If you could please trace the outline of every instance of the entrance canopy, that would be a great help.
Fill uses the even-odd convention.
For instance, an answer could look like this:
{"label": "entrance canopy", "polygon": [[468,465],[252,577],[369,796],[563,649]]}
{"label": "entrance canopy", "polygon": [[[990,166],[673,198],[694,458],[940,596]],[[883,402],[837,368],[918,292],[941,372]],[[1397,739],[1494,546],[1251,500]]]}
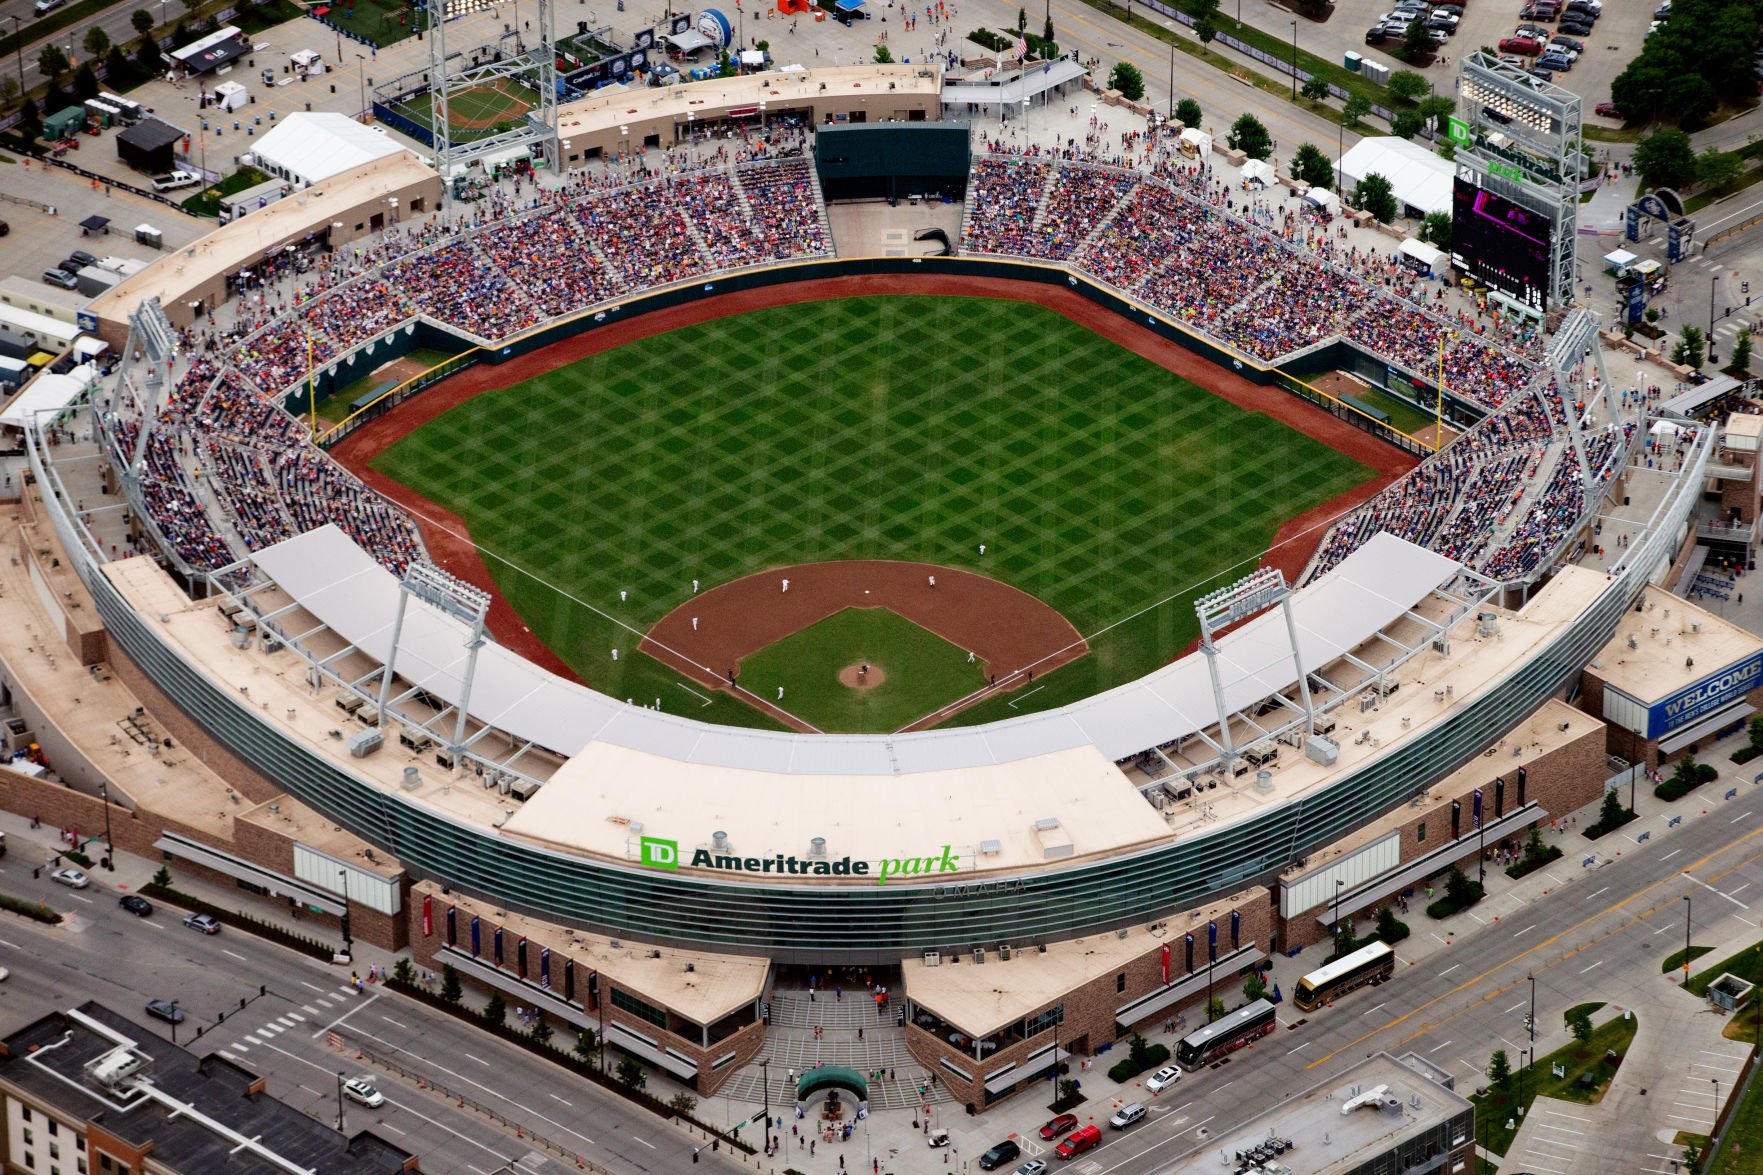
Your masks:
{"label": "entrance canopy", "polygon": [[817,1092],[834,1089],[842,1089],[855,1095],[860,1103],[867,1105],[867,1079],[857,1069],[841,1066],[824,1066],[803,1072],[797,1080],[795,1100],[799,1103],[805,1101]]}

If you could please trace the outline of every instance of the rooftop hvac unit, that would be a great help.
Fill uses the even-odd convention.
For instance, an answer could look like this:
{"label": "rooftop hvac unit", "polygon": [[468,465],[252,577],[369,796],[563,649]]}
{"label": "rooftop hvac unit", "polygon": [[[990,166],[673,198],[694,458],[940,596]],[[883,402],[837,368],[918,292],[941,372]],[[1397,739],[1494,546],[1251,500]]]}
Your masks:
{"label": "rooftop hvac unit", "polygon": [[408,766],[403,769],[402,776],[402,786],[407,790],[415,790],[421,786],[421,778],[419,770],[413,766]]}
{"label": "rooftop hvac unit", "polygon": [[1434,639],[1432,643],[1432,647],[1434,651],[1443,656],[1449,656],[1451,651],[1450,641],[1447,637],[1441,636]]}
{"label": "rooftop hvac unit", "polygon": [[1012,948],[1008,945],[1001,945],[999,949],[999,956],[1002,961],[1010,961],[1013,953]]}
{"label": "rooftop hvac unit", "polygon": [[1360,712],[1365,712],[1374,709],[1378,700],[1377,694],[1373,691],[1369,691],[1362,692],[1358,699]]}
{"label": "rooftop hvac unit", "polygon": [[1339,745],[1331,739],[1318,735],[1306,740],[1305,753],[1307,759],[1324,766],[1332,766],[1338,761]]}
{"label": "rooftop hvac unit", "polygon": [[1491,611],[1482,611],[1477,614],[1477,634],[1484,637],[1496,636],[1499,631],[1498,615]]}
{"label": "rooftop hvac unit", "polygon": [[1327,736],[1332,734],[1336,728],[1336,720],[1331,716],[1320,715],[1315,718],[1314,733],[1320,736]]}
{"label": "rooftop hvac unit", "polygon": [[826,838],[817,836],[811,839],[811,846],[809,852],[810,857],[823,860],[827,855]]}
{"label": "rooftop hvac unit", "polygon": [[540,785],[535,781],[527,779],[515,779],[509,783],[509,795],[523,803],[536,793]]}
{"label": "rooftop hvac unit", "polygon": [[143,1058],[124,1047],[118,1047],[101,1058],[91,1069],[91,1076],[95,1082],[108,1088],[113,1088],[138,1073],[144,1066]]}
{"label": "rooftop hvac unit", "polygon": [[1278,754],[1277,744],[1266,742],[1261,742],[1253,745],[1245,751],[1244,756],[1250,766],[1262,767],[1277,760]]}
{"label": "rooftop hvac unit", "polygon": [[1254,785],[1255,790],[1265,793],[1273,791],[1273,785],[1271,779],[1272,775],[1271,771],[1264,769],[1258,772]]}
{"label": "rooftop hvac unit", "polygon": [[347,745],[350,755],[355,758],[365,758],[377,752],[383,745],[383,736],[378,729],[365,729],[351,734],[347,740]]}
{"label": "rooftop hvac unit", "polygon": [[985,951],[980,948],[975,948],[972,953],[973,957],[973,961],[976,965],[983,964],[986,960]]}
{"label": "rooftop hvac unit", "polygon": [[243,625],[235,625],[232,630],[231,639],[234,648],[245,649],[251,644],[251,636],[249,628]]}
{"label": "rooftop hvac unit", "polygon": [[507,776],[502,776],[499,781],[498,790],[500,794],[506,796],[511,794],[511,779]]}
{"label": "rooftop hvac unit", "polygon": [[364,698],[351,694],[339,696],[335,701],[335,705],[346,713],[355,714],[364,706]]}
{"label": "rooftop hvac unit", "polygon": [[931,967],[937,967],[941,965],[941,957],[939,952],[925,952],[923,956],[923,965],[928,968]]}
{"label": "rooftop hvac unit", "polygon": [[979,843],[979,853],[984,856],[996,856],[1001,854],[1002,850],[1001,841],[996,839],[985,839]]}

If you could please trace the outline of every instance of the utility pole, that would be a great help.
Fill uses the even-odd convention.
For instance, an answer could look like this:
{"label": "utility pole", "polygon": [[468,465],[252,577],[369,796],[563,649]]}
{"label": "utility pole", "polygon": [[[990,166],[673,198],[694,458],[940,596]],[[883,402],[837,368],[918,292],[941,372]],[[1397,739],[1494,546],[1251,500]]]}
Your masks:
{"label": "utility pole", "polygon": [[345,1123],[344,1072],[340,1069],[337,1073],[337,1124],[336,1128],[339,1133],[345,1133],[346,1129]]}
{"label": "utility pole", "polygon": [[347,880],[347,870],[339,868],[339,875],[340,879],[343,909],[341,920],[341,930],[343,941],[343,953],[352,957],[352,943]]}
{"label": "utility pole", "polygon": [[1690,960],[1693,905],[1691,895],[1686,894],[1682,897],[1686,905],[1685,943],[1683,963],[1683,982],[1686,986],[1690,976]]}
{"label": "utility pole", "polygon": [[106,853],[101,865],[108,871],[114,871],[114,845],[111,827],[111,816],[107,790],[107,781],[101,781],[100,785],[101,799],[104,806]]}
{"label": "utility pole", "polygon": [[1292,60],[1292,99],[1296,101],[1298,94],[1298,85],[1297,80],[1298,66],[1297,22],[1294,18],[1291,22],[1293,55]]}
{"label": "utility pole", "polygon": [[1706,353],[1707,361],[1711,364],[1717,364],[1718,357],[1714,350],[1714,333],[1716,293],[1720,275],[1716,274],[1711,277],[1708,328],[1706,343]]}
{"label": "utility pole", "polygon": [[762,1069],[764,1105],[764,1127],[765,1153],[769,1156],[771,1145],[771,1116],[769,1112],[769,1075],[768,1070],[769,1056],[759,1058],[759,1063]]}

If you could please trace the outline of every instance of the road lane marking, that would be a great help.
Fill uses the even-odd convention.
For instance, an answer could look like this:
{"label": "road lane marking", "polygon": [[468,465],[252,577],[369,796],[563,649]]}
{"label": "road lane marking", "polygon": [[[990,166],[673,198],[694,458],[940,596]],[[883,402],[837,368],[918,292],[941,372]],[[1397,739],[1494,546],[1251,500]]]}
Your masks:
{"label": "road lane marking", "polygon": [[376,1002],[379,997],[377,992],[328,1023],[311,1034],[314,1039],[327,1033],[331,1030],[340,1025],[351,1016]]}
{"label": "road lane marking", "polygon": [[1288,1051],[1287,1056],[1291,1055],[1304,1048],[1307,1048],[1312,1042],[1307,1041]]}
{"label": "road lane marking", "polygon": [[483,1060],[469,1053],[462,1053],[466,1058],[474,1061],[486,1067],[491,1067],[489,1062]]}
{"label": "road lane marking", "polygon": [[573,1103],[553,1093],[547,1095],[551,1097],[555,1100],[567,1106],[573,1106]]}
{"label": "road lane marking", "polygon": [[249,962],[250,960],[245,956],[241,955],[223,947],[221,952],[241,962]]}
{"label": "road lane marking", "polygon": [[1514,937],[1521,936],[1537,928],[1535,923],[1518,931],[1514,932]]}
{"label": "road lane marking", "polygon": [[628,1136],[635,1141],[652,1150],[658,1149],[655,1146],[639,1136],[633,1134]]}
{"label": "road lane marking", "polygon": [[1439,1051],[1453,1043],[1452,1041],[1447,1041],[1429,1050],[1429,1053],[1431,1053]]}
{"label": "road lane marking", "polygon": [[328,990],[305,981],[299,981],[301,985],[315,992],[324,992]]}
{"label": "road lane marking", "polygon": [[390,1017],[382,1014],[380,1018],[388,1023],[392,1024],[397,1027],[408,1030],[409,1026]]}
{"label": "road lane marking", "polygon": [[1661,861],[1668,860],[1672,857],[1679,854],[1683,849],[1679,848],[1673,850],[1670,852],[1663,855],[1660,859]]}
{"label": "road lane marking", "polygon": [[1591,970],[1603,965],[1604,960],[1600,960],[1579,971],[1581,975],[1585,974]]}
{"label": "road lane marking", "polygon": [[1721,891],[1691,875],[1690,871],[1685,870],[1682,875],[1687,879],[1715,894],[1722,897],[1740,907],[1748,909],[1748,905],[1728,893]]}
{"label": "road lane marking", "polygon": [[1460,964],[1454,964],[1450,967],[1439,973],[1440,978],[1456,970],[1462,965]]}

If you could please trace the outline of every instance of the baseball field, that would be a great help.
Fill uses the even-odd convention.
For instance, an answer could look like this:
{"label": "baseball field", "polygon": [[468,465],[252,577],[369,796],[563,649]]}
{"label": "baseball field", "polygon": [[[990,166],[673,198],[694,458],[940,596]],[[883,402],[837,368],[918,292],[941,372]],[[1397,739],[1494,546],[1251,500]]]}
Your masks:
{"label": "baseball field", "polygon": [[[1056,706],[1142,676],[1180,653],[1197,635],[1192,599],[1253,569],[1282,524],[1372,479],[1373,470],[1267,414],[1247,410],[1040,305],[972,296],[841,298],[753,311],[649,336],[465,401],[411,431],[374,458],[371,467],[457,515],[519,618],[584,681],[612,696],[724,724],[775,726],[779,717],[713,686],[728,673],[800,728],[892,730],[1020,667],[1010,644],[1012,596],[1054,617],[1043,644],[1064,648],[1063,663],[955,715],[951,722],[983,721]],[[840,584],[859,611],[830,604],[793,630],[771,613],[828,589],[842,560],[900,560],[923,595],[877,580],[874,608],[864,579]],[[664,631],[669,652],[694,675],[637,651]],[[956,594],[978,577],[1009,586],[989,598]],[[867,662],[886,678],[857,684],[849,672]],[[756,632],[739,664],[728,664],[744,630]],[[924,566],[946,582],[925,584]]]}
{"label": "baseball field", "polygon": [[[494,132],[498,126],[519,119],[538,104],[538,95],[531,89],[508,77],[454,91],[449,95],[447,113],[456,138],[484,137]],[[397,111],[424,127],[433,130],[434,101],[432,92],[425,91],[400,102],[396,107]]]}

